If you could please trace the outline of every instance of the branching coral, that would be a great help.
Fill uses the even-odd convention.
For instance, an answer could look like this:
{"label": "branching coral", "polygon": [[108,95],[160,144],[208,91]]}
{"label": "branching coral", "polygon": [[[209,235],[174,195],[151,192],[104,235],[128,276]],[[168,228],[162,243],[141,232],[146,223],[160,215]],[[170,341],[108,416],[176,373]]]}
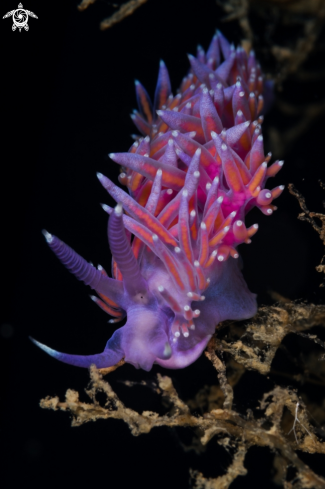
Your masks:
{"label": "branching coral", "polygon": [[[294,103],[278,98],[276,106],[284,118],[295,118],[288,128],[281,129],[274,127],[269,128],[268,133],[274,154],[279,154],[283,155],[314,122],[324,115],[325,109],[325,99],[315,101],[311,96],[307,101],[300,98],[301,93],[313,94],[315,84],[321,83],[324,78],[323,64],[318,62],[324,47],[320,42],[324,30],[325,14],[325,4],[323,0],[294,0],[290,1],[276,0],[216,0],[217,5],[226,13],[223,22],[237,21],[245,38],[244,43],[248,49],[255,45],[259,57],[268,61],[269,69],[272,73],[278,88],[281,92],[286,81],[290,81],[290,91],[294,82],[299,91],[299,96]],[[259,30],[259,25],[263,25],[263,29]]]}
{"label": "branching coral", "polygon": [[243,32],[247,43],[253,43],[256,36],[251,24],[251,14],[253,13],[259,17],[262,22],[267,20],[268,24],[266,28],[265,37],[270,42],[279,25],[302,25],[302,33],[295,38],[290,40],[290,45],[281,45],[274,43],[270,47],[270,52],[279,65],[278,82],[281,83],[291,74],[296,74],[315,47],[316,42],[320,34],[325,18],[325,6],[323,0],[315,0],[311,1],[301,0],[295,0],[290,2],[278,0],[217,0],[217,4],[223,8],[227,15],[223,20],[226,22],[237,20]]}
{"label": "branching coral", "polygon": [[[305,488],[325,488],[325,480],[311,470],[298,456],[296,451],[325,454],[325,444],[320,441],[314,426],[310,423],[305,404],[294,390],[277,386],[265,394],[256,409],[255,417],[250,410],[245,417],[233,409],[233,388],[240,379],[245,367],[265,375],[271,371],[271,363],[282,340],[289,333],[300,334],[316,325],[325,325],[325,306],[287,304],[279,306],[260,309],[257,315],[246,328],[246,332],[240,336],[240,325],[230,324],[228,338],[220,341],[216,335],[210,340],[206,355],[216,369],[220,387],[204,388],[194,399],[185,401],[181,399],[169,377],[158,374],[156,391],[169,406],[168,412],[163,415],[149,411],[138,412],[127,407],[103,378],[102,373],[93,366],[90,370],[91,383],[86,392],[91,399],[90,403],[80,402],[78,392],[69,389],[63,402],[57,397],[42,399],[41,407],[48,409],[67,411],[72,414],[72,426],[79,426],[90,421],[101,419],[119,419],[127,423],[133,436],[148,433],[154,428],[165,426],[172,428],[189,427],[196,433],[200,446],[204,446],[214,438],[221,446],[231,442],[236,448],[236,452],[226,474],[215,479],[205,479],[203,475],[195,471],[191,471],[194,487],[201,488],[227,488],[238,476],[247,474],[244,463],[246,453],[251,446],[269,447],[274,454],[274,465],[277,469],[277,477],[281,483],[285,480],[288,464],[296,468],[295,483],[286,487]],[[231,354],[227,364],[232,372],[227,378],[225,365],[217,353],[222,350]],[[100,391],[107,396],[104,406],[97,401],[96,396]],[[295,424],[295,432],[289,436],[289,432],[293,425],[297,410],[299,414]],[[206,406],[208,410],[198,415]]]}
{"label": "branching coral", "polygon": [[[296,190],[292,184],[290,184],[289,189],[290,193],[296,197],[303,212],[297,217],[301,220],[309,222],[317,233],[318,233],[325,247],[325,215],[320,213],[310,212],[307,207],[305,202],[305,198]],[[319,266],[315,269],[319,272],[325,274],[325,255],[324,255]],[[325,184],[320,181],[321,186],[325,191]],[[325,285],[325,278],[321,286],[324,287]],[[320,221],[320,226],[315,219],[315,218]]]}
{"label": "branching coral", "polygon": [[[121,21],[127,17],[133,14],[133,12],[143,4],[147,2],[147,0],[129,0],[129,1],[121,5],[119,9],[115,13],[109,17],[103,20],[100,24],[100,29],[105,30],[111,27],[115,24]],[[97,0],[82,0],[78,7],[78,10],[82,11],[88,8],[92,4]],[[112,5],[117,7],[118,5]]]}

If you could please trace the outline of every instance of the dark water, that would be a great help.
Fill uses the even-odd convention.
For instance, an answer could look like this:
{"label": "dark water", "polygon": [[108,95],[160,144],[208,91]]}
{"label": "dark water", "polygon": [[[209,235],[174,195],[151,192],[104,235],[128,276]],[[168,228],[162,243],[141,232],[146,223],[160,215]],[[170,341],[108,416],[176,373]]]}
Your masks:
{"label": "dark water", "polygon": [[[81,14],[75,1],[55,3],[31,0],[24,6],[40,17],[29,21],[30,32],[12,32],[10,19],[1,20],[3,105],[1,184],[3,201],[1,208],[2,280],[5,291],[3,298],[4,313],[0,330],[2,372],[1,437],[4,442],[2,480],[4,489],[30,485],[35,488],[61,486],[144,487],[188,487],[188,468],[193,467],[212,477],[224,473],[232,456],[212,442],[201,457],[182,451],[179,440],[186,442],[187,432],[174,433],[164,427],[135,439],[122,422],[102,421],[71,430],[68,415],[40,410],[38,400],[47,395],[63,396],[68,387],[82,392],[88,381],[88,373],[56,362],[35,348],[28,340],[29,334],[56,349],[83,354],[101,351],[112,330],[105,315],[89,300],[86,288],[67,273],[47,247],[40,231],[44,228],[59,236],[87,259],[109,268],[110,259],[106,235],[106,216],[98,203],[113,203],[96,179],[95,172],[100,171],[116,181],[119,168],[106,158],[109,152],[126,151],[131,144],[130,134],[135,132],[129,114],[135,106],[134,79],[139,79],[153,95],[160,58],[167,63],[174,92],[188,69],[186,53],[194,53],[198,42],[207,47],[216,27],[220,28],[229,40],[238,43],[242,35],[236,23],[222,24],[223,13],[212,0],[197,2],[150,0],[133,15],[106,32],[99,31],[99,21],[114,12],[108,2],[100,1]],[[251,224],[258,221],[260,229],[250,246],[243,247],[244,273],[251,290],[258,293],[260,304],[271,303],[270,290],[289,298],[321,303],[320,277],[314,269],[322,257],[322,247],[316,232],[307,224],[295,219],[300,210],[296,201],[286,190],[278,202],[278,211],[270,218],[254,210],[247,220]],[[284,168],[276,178],[273,186],[292,183],[305,195],[309,209],[321,211],[325,196],[318,184],[318,178],[324,178],[324,116],[308,126],[306,131],[277,157],[285,160]],[[138,372],[128,366],[110,375],[111,384],[128,405],[140,410],[160,410],[160,400],[145,387],[126,388],[121,380],[153,379],[160,369],[156,368],[150,373]],[[215,374],[205,358],[185,370],[172,373],[173,380],[184,397],[191,396],[206,383],[214,383]],[[248,476],[235,482],[234,487],[271,487],[272,456],[257,449],[247,457]],[[287,30],[279,29],[264,37],[268,24],[255,17],[256,51],[265,67],[276,75],[278,68],[267,53],[271,39],[285,43],[299,34],[299,23]],[[289,104],[319,104],[325,99],[321,81],[305,83],[287,80],[277,97]],[[250,408],[271,385],[263,383],[256,373],[245,380],[252,392],[238,390],[238,410]],[[274,107],[265,119],[264,135],[272,125],[284,132],[298,122],[300,115],[284,116]],[[320,69],[323,59],[321,52],[308,65],[309,70]],[[1,4],[2,15],[16,7],[13,1],[4,0]],[[272,148],[266,135],[266,152]]]}

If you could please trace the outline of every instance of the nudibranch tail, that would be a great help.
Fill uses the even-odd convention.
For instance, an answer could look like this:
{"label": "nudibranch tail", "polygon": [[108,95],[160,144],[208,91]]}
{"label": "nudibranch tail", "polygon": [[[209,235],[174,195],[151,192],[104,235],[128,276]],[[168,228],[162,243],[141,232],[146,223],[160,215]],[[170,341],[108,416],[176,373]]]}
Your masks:
{"label": "nudibranch tail", "polygon": [[103,209],[109,214],[108,238],[113,260],[113,278],[109,278],[102,267],[95,268],[55,237],[45,233],[49,246],[73,274],[96,291],[99,297],[92,296],[94,302],[117,321],[127,316],[126,324],[113,334],[103,353],[87,357],[62,354],[35,342],[49,354],[65,362],[80,366],[109,367],[122,358],[135,366],[149,371],[155,362],[167,368],[182,368],[195,361],[202,352],[219,322],[228,319],[247,319],[256,313],[256,296],[249,291],[241,273],[237,246],[243,243],[249,244],[259,225],[245,226],[245,216],[251,208],[257,207],[266,215],[271,215],[276,208],[272,202],[283,192],[283,185],[270,190],[265,186],[268,178],[276,175],[284,163],[279,160],[269,166],[272,154],[265,155],[262,131],[263,113],[272,98],[271,83],[267,82],[253,52],[247,54],[242,47],[234,48],[218,30],[206,52],[199,46],[196,57],[189,54],[190,69],[175,97],[171,92],[170,78],[165,63],[160,61],[158,80],[153,103],[144,87],[136,80],[135,85],[138,108],[131,117],[142,136],[137,137],[127,153],[110,153],[109,157],[123,168],[118,178],[125,191],[102,174],[97,174],[100,182],[117,203],[115,209],[103,204]]}

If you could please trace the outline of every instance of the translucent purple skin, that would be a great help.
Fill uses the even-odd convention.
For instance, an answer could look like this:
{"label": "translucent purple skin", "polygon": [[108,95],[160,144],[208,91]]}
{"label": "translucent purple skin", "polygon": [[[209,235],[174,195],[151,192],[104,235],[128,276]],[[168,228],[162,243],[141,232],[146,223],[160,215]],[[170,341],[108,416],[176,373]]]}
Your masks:
{"label": "translucent purple skin", "polygon": [[[124,279],[123,283],[107,277],[77,254],[69,247],[57,238],[45,232],[45,236],[51,248],[66,267],[79,279],[98,292],[110,297],[123,307],[127,316],[127,323],[115,332],[107,342],[104,352],[96,355],[83,356],[60,353],[32,339],[32,341],[50,355],[63,362],[81,367],[90,367],[93,363],[99,368],[105,368],[114,365],[123,358],[136,367],[149,371],[154,363],[173,369],[186,367],[195,361],[201,354],[213,334],[218,323],[227,319],[239,320],[252,317],[256,312],[256,295],[249,291],[240,271],[238,260],[230,259],[222,263],[217,262],[210,277],[210,285],[206,291],[204,301],[192,302],[192,309],[201,308],[201,314],[195,321],[195,330],[190,332],[189,337],[180,336],[177,342],[173,342],[173,335],[171,329],[175,316],[158,291],[158,287],[162,286],[167,290],[173,290],[177,301],[177,292],[166,269],[159,258],[152,255],[152,259],[143,263],[141,270],[137,269],[137,261],[124,252],[123,261],[119,263]],[[116,226],[116,221],[123,222],[114,212],[109,221],[109,241],[113,256],[118,256],[118,250],[123,250],[127,245],[130,250],[123,226]],[[182,302],[181,292],[178,300]]]}
{"label": "translucent purple skin", "polygon": [[[104,368],[112,366],[122,359],[138,368],[149,371],[155,363],[167,368],[184,368],[199,358],[220,321],[249,319],[257,312],[256,295],[249,291],[241,273],[236,247],[241,243],[249,243],[258,226],[247,229],[244,222],[245,214],[255,205],[268,216],[277,208],[270,203],[281,194],[283,186],[270,190],[265,189],[265,181],[281,169],[283,162],[275,162],[269,169],[265,160],[259,115],[263,107],[263,76],[252,52],[248,57],[242,48],[233,49],[221,34],[216,33],[206,55],[200,49],[196,58],[189,56],[192,70],[183,83],[179,95],[172,97],[167,69],[161,61],[153,113],[149,96],[140,83],[135,82],[140,111],[132,115],[135,124],[146,137],[138,140],[127,153],[111,154],[111,159],[122,165],[126,173],[122,173],[120,182],[129,186],[129,194],[99,173],[99,181],[118,203],[114,210],[104,205],[104,210],[110,215],[108,225],[108,241],[117,270],[116,279],[109,278],[101,267],[95,268],[60,240],[45,231],[44,235],[50,247],[64,265],[79,279],[96,291],[103,301],[94,297],[95,302],[118,321],[127,316],[126,324],[114,332],[102,353],[88,356],[72,355],[58,352],[34,340],[35,344],[56,359],[75,366]],[[264,95],[268,103],[271,99],[271,87],[264,83]],[[139,204],[148,185],[151,192],[145,204]],[[220,64],[221,53],[225,61]],[[193,235],[196,222],[197,235]]]}

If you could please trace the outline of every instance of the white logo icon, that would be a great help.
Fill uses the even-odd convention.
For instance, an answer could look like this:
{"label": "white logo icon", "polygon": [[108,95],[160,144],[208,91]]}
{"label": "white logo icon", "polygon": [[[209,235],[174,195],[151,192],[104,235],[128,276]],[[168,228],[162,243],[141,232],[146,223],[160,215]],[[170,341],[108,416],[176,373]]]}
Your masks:
{"label": "white logo icon", "polygon": [[28,10],[22,9],[23,5],[19,2],[18,9],[10,11],[3,16],[3,19],[12,16],[13,21],[12,30],[14,31],[18,28],[20,32],[23,27],[27,32],[29,29],[28,22],[28,18],[29,16],[37,19],[39,18],[32,12]]}

